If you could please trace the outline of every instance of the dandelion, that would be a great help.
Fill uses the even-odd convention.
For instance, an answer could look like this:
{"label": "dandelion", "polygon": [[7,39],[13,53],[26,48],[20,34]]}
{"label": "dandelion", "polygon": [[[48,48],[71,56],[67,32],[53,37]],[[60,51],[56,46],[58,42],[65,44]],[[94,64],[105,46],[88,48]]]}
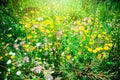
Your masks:
{"label": "dandelion", "polygon": [[102,56],[101,54],[98,54],[97,58],[99,59],[97,60],[100,60]]}
{"label": "dandelion", "polygon": [[103,58],[106,58],[107,56],[105,52],[103,52]]}
{"label": "dandelion", "polygon": [[13,55],[9,58],[14,59],[16,57]]}
{"label": "dandelion", "polygon": [[0,56],[0,60],[2,60],[2,58],[4,57]]}
{"label": "dandelion", "polygon": [[21,71],[17,71],[16,74],[16,75],[20,76],[18,75],[21,75]]}
{"label": "dandelion", "polygon": [[87,51],[92,52],[92,49],[90,48],[87,49],[89,50]]}
{"label": "dandelion", "polygon": [[97,53],[97,50],[93,50],[93,53]]}
{"label": "dandelion", "polygon": [[104,46],[104,50],[109,50],[109,47],[108,46]]}
{"label": "dandelion", "polygon": [[9,59],[6,64],[10,64],[12,61]]}
{"label": "dandelion", "polygon": [[71,55],[67,55],[67,59],[70,60],[71,59]]}
{"label": "dandelion", "polygon": [[78,55],[81,55],[81,52],[78,52]]}

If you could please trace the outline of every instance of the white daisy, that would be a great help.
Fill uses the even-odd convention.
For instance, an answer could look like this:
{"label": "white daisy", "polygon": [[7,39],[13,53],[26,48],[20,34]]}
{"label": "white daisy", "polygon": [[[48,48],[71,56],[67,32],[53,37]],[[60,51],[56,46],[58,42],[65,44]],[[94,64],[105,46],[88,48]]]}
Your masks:
{"label": "white daisy", "polygon": [[17,75],[21,75],[21,71],[17,71],[16,74]]}

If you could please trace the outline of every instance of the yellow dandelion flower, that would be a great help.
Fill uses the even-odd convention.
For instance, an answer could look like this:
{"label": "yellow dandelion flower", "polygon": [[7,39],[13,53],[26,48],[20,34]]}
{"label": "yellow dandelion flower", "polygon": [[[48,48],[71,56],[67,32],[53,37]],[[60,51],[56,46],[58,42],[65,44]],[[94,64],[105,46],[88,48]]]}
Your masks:
{"label": "yellow dandelion flower", "polygon": [[31,39],[32,39],[32,35],[30,35],[26,38]]}
{"label": "yellow dandelion flower", "polygon": [[91,52],[93,51],[92,48],[88,48],[88,51]]}
{"label": "yellow dandelion flower", "polygon": [[93,53],[97,53],[97,50],[93,50]]}
{"label": "yellow dandelion flower", "polygon": [[109,47],[108,46],[104,46],[104,50],[109,50]]}
{"label": "yellow dandelion flower", "polygon": [[105,33],[107,32],[102,32],[103,35],[107,34]]}
{"label": "yellow dandelion flower", "polygon": [[68,34],[63,34],[64,37],[68,36],[66,35]]}
{"label": "yellow dandelion flower", "polygon": [[101,54],[98,54],[97,58],[99,59],[97,60],[100,60],[102,56]]}
{"label": "yellow dandelion flower", "polygon": [[38,62],[41,64],[42,64],[42,61]]}
{"label": "yellow dandelion flower", "polygon": [[66,56],[69,61],[71,59],[71,55],[70,54]]}
{"label": "yellow dandelion flower", "polygon": [[35,47],[33,46],[31,46],[31,50],[34,51],[35,49]]}
{"label": "yellow dandelion flower", "polygon": [[44,50],[46,50],[47,52],[48,48],[47,45]]}
{"label": "yellow dandelion flower", "polygon": [[39,49],[39,52],[42,52],[42,49]]}
{"label": "yellow dandelion flower", "polygon": [[47,28],[46,33],[50,33],[50,29],[49,31]]}
{"label": "yellow dandelion flower", "polygon": [[12,34],[8,34],[8,37],[12,37]]}
{"label": "yellow dandelion flower", "polygon": [[107,56],[107,55],[104,51],[103,53],[103,58],[106,58]]}
{"label": "yellow dandelion flower", "polygon": [[4,59],[2,58],[4,57],[0,56],[0,60]]}
{"label": "yellow dandelion flower", "polygon": [[12,66],[13,71],[16,67],[14,66]]}
{"label": "yellow dandelion flower", "polygon": [[109,39],[108,37],[104,37],[104,38],[107,42]]}
{"label": "yellow dandelion flower", "polygon": [[81,55],[81,52],[78,52],[78,55]]}
{"label": "yellow dandelion flower", "polygon": [[34,59],[38,60],[40,58],[37,57]]}
{"label": "yellow dandelion flower", "polygon": [[13,55],[9,58],[14,59],[16,57]]}
{"label": "yellow dandelion flower", "polygon": [[92,45],[94,43],[90,41],[89,44]]}
{"label": "yellow dandelion flower", "polygon": [[98,36],[98,38],[101,38],[102,37],[99,33]]}

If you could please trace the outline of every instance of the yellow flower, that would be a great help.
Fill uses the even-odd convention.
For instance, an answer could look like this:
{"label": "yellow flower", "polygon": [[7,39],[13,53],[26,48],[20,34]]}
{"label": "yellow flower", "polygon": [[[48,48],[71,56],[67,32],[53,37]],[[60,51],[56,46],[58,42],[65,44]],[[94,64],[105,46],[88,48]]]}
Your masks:
{"label": "yellow flower", "polygon": [[93,53],[97,53],[97,50],[93,50]]}
{"label": "yellow flower", "polygon": [[47,52],[48,48],[47,45],[44,50],[46,50]]}
{"label": "yellow flower", "polygon": [[108,37],[104,37],[104,38],[107,42],[109,40]]}
{"label": "yellow flower", "polygon": [[91,52],[92,52],[92,48],[88,48],[88,51]]}
{"label": "yellow flower", "polygon": [[30,25],[32,24],[29,23],[25,24],[26,29],[27,28],[30,28],[32,26]]}
{"label": "yellow flower", "polygon": [[47,28],[46,33],[50,33],[50,29],[49,31]]}
{"label": "yellow flower", "polygon": [[42,49],[39,49],[39,52],[42,52]]}
{"label": "yellow flower", "polygon": [[78,55],[81,55],[81,52],[78,52]]}
{"label": "yellow flower", "polygon": [[106,33],[107,32],[103,32],[101,33],[105,35]]}
{"label": "yellow flower", "polygon": [[114,45],[111,43],[109,43],[108,46],[111,47]]}
{"label": "yellow flower", "polygon": [[0,56],[0,60],[4,57]]}
{"label": "yellow flower", "polygon": [[68,34],[63,34],[64,37],[68,36],[66,35]]}
{"label": "yellow flower", "polygon": [[38,60],[40,58],[37,57],[34,59]]}
{"label": "yellow flower", "polygon": [[99,33],[98,38],[101,38],[101,35]]}
{"label": "yellow flower", "polygon": [[26,38],[31,39],[32,39],[32,35],[30,35]]}
{"label": "yellow flower", "polygon": [[42,61],[38,62],[41,64],[42,64]]}
{"label": "yellow flower", "polygon": [[108,46],[104,46],[104,50],[109,50],[109,47]]}
{"label": "yellow flower", "polygon": [[9,34],[8,37],[12,37],[12,34]]}
{"label": "yellow flower", "polygon": [[15,68],[15,66],[12,66],[13,71]]}
{"label": "yellow flower", "polygon": [[9,70],[6,74],[7,77],[10,73],[10,72]]}
{"label": "yellow flower", "polygon": [[16,57],[13,55],[12,54],[11,59],[14,59]]}
{"label": "yellow flower", "polygon": [[35,48],[34,46],[31,46],[31,49],[32,51],[36,49]]}
{"label": "yellow flower", "polygon": [[71,55],[69,55],[71,54],[67,55],[67,59],[70,60],[71,59]]}
{"label": "yellow flower", "polygon": [[89,42],[90,45],[94,44],[92,43],[94,42]]}
{"label": "yellow flower", "polygon": [[100,60],[102,56],[101,54],[98,54],[97,58],[99,59],[97,60]]}
{"label": "yellow flower", "polygon": [[104,51],[103,53],[103,58],[106,58],[107,56],[107,55]]}

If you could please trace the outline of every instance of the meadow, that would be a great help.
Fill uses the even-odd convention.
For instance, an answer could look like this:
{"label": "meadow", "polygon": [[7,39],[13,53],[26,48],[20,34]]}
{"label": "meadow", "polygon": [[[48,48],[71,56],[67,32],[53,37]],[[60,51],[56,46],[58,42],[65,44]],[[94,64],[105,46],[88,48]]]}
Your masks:
{"label": "meadow", "polygon": [[120,19],[120,1],[118,0],[112,1],[114,0],[1,0],[0,5],[0,80],[119,80],[120,76]]}

